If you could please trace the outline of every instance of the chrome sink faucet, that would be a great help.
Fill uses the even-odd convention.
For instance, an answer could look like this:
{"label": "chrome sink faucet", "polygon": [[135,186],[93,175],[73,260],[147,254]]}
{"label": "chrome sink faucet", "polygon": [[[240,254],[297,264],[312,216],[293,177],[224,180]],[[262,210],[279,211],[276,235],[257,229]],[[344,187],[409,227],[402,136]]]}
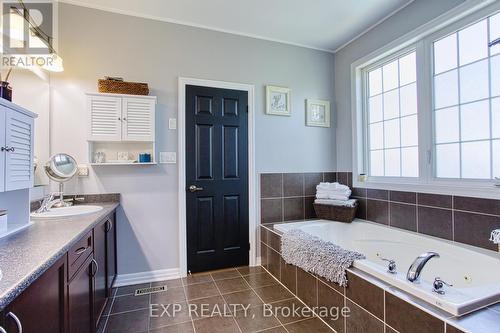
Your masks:
{"label": "chrome sink faucet", "polygon": [[62,194],[59,192],[55,192],[45,196],[41,204],[39,209],[36,210],[36,213],[43,213],[49,211],[53,206],[57,204],[59,205],[64,204],[63,198],[59,197],[60,198],[56,198],[56,196],[60,196]]}
{"label": "chrome sink faucet", "polygon": [[407,273],[407,280],[414,283],[418,283],[420,276],[421,272],[429,260],[435,257],[438,258],[441,256],[437,253],[433,252],[425,252],[416,258],[410,267]]}

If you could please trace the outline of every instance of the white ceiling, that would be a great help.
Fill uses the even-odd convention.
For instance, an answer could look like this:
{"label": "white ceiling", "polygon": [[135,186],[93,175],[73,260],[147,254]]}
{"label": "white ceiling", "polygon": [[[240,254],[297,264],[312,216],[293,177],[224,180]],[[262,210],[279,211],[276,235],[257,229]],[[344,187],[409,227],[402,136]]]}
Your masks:
{"label": "white ceiling", "polygon": [[413,0],[60,0],[60,1],[94,8],[188,25],[281,42],[323,50],[334,51]]}

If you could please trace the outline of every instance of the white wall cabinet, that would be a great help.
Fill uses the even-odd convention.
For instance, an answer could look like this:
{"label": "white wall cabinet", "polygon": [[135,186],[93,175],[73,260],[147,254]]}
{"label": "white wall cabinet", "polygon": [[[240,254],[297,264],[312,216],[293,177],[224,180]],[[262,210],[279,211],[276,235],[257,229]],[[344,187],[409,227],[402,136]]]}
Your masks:
{"label": "white wall cabinet", "polygon": [[[155,164],[155,115],[156,97],[152,96],[125,95],[120,94],[87,93],[88,123],[89,161],[93,166],[108,165]],[[138,163],[138,156],[142,153],[151,154],[151,162]],[[103,153],[106,161],[97,163],[95,152]],[[120,159],[119,155],[123,156],[123,152],[128,154],[128,160]]]}
{"label": "white wall cabinet", "polygon": [[112,141],[129,141],[151,142],[155,141],[155,113],[156,97],[152,96],[143,96],[111,94],[87,94],[88,113],[88,140],[101,142]]}
{"label": "white wall cabinet", "polygon": [[27,110],[23,109],[12,103],[2,100],[0,103],[0,192],[24,189],[33,187],[34,177],[33,159],[34,143],[34,119],[36,115]]}

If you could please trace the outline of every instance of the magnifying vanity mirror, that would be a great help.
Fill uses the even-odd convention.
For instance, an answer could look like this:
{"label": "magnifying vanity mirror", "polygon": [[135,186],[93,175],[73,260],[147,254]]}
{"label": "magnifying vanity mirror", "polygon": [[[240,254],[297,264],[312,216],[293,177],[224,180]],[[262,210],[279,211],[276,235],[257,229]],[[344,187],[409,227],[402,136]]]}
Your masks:
{"label": "magnifying vanity mirror", "polygon": [[56,208],[61,207],[66,207],[71,204],[65,202],[63,197],[64,187],[64,183],[72,179],[76,175],[78,168],[76,160],[71,156],[67,154],[63,153],[59,153],[52,156],[45,166],[45,171],[48,177],[53,180],[59,182],[59,201],[55,203],[51,206]]}

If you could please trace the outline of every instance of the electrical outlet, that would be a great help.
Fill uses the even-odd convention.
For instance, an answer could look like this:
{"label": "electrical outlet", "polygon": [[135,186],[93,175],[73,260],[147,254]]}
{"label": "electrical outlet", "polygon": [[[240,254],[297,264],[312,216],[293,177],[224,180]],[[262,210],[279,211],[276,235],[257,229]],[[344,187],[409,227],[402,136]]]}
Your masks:
{"label": "electrical outlet", "polygon": [[80,177],[88,177],[89,175],[89,169],[87,165],[78,165],[77,175]]}
{"label": "electrical outlet", "polygon": [[176,118],[169,118],[169,129],[172,130],[176,130],[177,128],[177,122]]}
{"label": "electrical outlet", "polygon": [[175,164],[176,162],[176,152],[160,152],[160,163],[163,164]]}

